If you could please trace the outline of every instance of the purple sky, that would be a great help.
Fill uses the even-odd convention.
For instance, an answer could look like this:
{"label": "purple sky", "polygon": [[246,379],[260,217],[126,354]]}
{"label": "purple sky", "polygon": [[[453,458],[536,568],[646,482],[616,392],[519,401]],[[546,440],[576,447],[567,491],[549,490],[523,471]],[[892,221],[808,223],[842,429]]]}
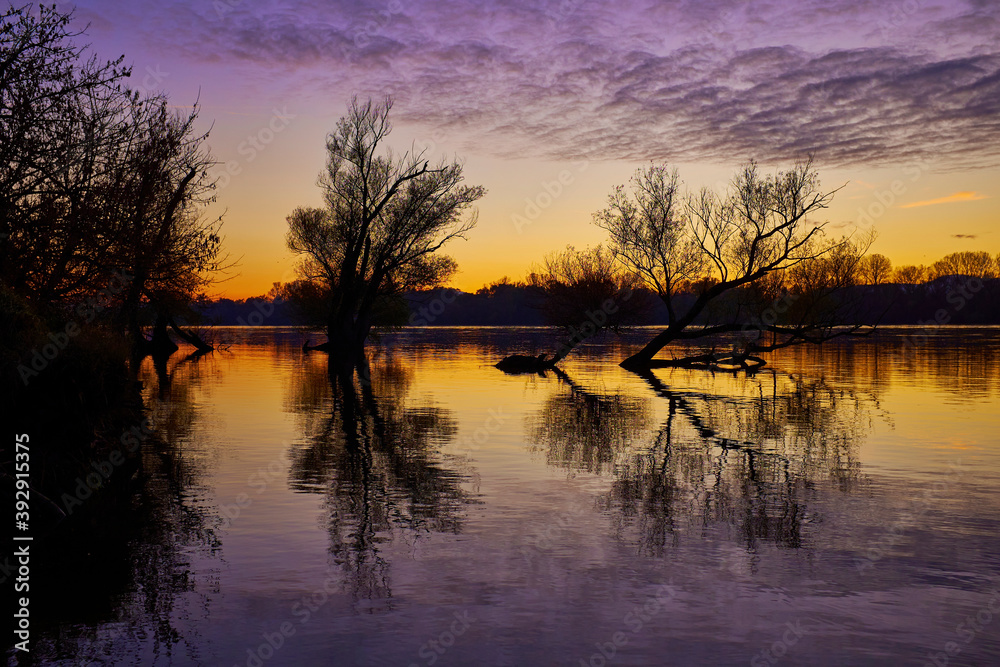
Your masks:
{"label": "purple sky", "polygon": [[[322,164],[322,132],[330,130],[352,93],[395,96],[400,139],[433,142],[436,149],[463,156],[470,172],[513,177],[509,165],[531,161],[558,166],[580,160],[621,165],[591,183],[600,199],[638,165],[653,159],[703,167],[709,185],[749,157],[782,165],[812,152],[822,172],[891,182],[903,165],[923,159],[935,174],[966,174],[968,179],[926,178],[910,192],[912,200],[949,197],[956,191],[976,191],[988,201],[1000,161],[1000,4],[994,0],[965,1],[681,2],[615,4],[572,0],[491,3],[386,1],[341,3],[283,1],[126,2],[79,2],[77,20],[90,23],[89,40],[103,58],[123,54],[136,65],[136,86],[144,76],[180,105],[191,103],[200,88],[205,120],[214,121],[213,148],[223,161],[236,153],[231,148],[281,108],[294,115],[300,130],[280,139],[311,144],[275,151],[259,164],[288,165],[289,155],[301,155],[303,187],[311,187]],[[510,218],[522,197],[501,187],[493,203],[483,200],[481,225],[494,224],[510,232]],[[973,215],[984,224],[997,222],[995,203]],[[530,199],[544,173],[522,189]],[[589,229],[579,244],[602,240]],[[271,222],[280,238],[283,217]],[[282,201],[286,214],[297,202]]]}

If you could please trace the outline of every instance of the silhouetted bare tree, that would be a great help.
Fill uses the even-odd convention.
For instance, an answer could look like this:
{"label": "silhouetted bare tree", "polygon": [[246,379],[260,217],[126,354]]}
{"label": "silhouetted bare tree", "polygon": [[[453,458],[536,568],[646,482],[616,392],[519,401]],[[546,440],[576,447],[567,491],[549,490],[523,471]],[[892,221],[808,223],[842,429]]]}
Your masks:
{"label": "silhouetted bare tree", "polygon": [[919,284],[926,282],[928,274],[927,266],[919,265],[906,265],[897,268],[894,272],[892,279],[895,284],[908,284],[912,285]]}
{"label": "silhouetted bare tree", "polygon": [[935,262],[931,268],[932,279],[948,276],[966,276],[984,279],[997,277],[997,264],[987,251],[964,251],[950,254]]}
{"label": "silhouetted bare tree", "polygon": [[892,264],[888,257],[877,253],[865,256],[862,260],[859,267],[861,280],[866,284],[873,285],[879,285],[888,281],[892,274]]}
{"label": "silhouetted bare tree", "polygon": [[126,141],[120,145],[105,207],[116,236],[111,250],[119,269],[131,276],[122,307],[122,317],[134,341],[143,342],[137,313],[144,300],[154,307],[162,323],[170,323],[181,336],[202,349],[210,349],[205,343],[176,326],[172,318],[212,283],[214,273],[229,267],[221,251],[220,219],[203,219],[199,209],[213,200],[215,183],[207,172],[213,161],[203,144],[208,134],[198,134],[194,128],[198,112],[198,105],[186,116],[170,111],[166,98],[154,96],[134,105],[126,121],[129,128]]}
{"label": "silhouetted bare tree", "polygon": [[101,64],[94,58],[83,60],[84,48],[73,44],[79,34],[68,27],[72,16],[42,5],[36,11],[29,6],[9,9],[0,16],[0,218],[0,278],[16,292],[38,304],[75,296],[107,280],[108,267],[103,262],[110,237],[94,227],[94,213],[100,209],[98,189],[108,164],[101,150],[116,145],[122,129],[116,120],[134,98],[120,87],[130,70],[121,66],[122,59]]}
{"label": "silhouetted bare tree", "polygon": [[453,259],[435,254],[448,241],[462,236],[476,224],[476,216],[462,217],[468,207],[486,193],[481,186],[463,186],[462,165],[456,161],[431,168],[421,152],[397,157],[388,149],[379,154],[392,128],[389,118],[392,100],[360,102],[355,98],[327,141],[328,161],[319,181],[326,201],[325,209],[299,208],[289,216],[288,246],[293,252],[306,256],[301,268],[305,277],[323,282],[331,296],[327,325],[327,350],[352,356],[362,349],[373,324],[373,314],[380,300],[405,290],[442,284],[456,268]]}
{"label": "silhouetted bare tree", "polygon": [[[595,214],[595,222],[610,233],[612,248],[621,262],[659,295],[668,309],[669,326],[621,365],[635,369],[659,365],[687,365],[692,359],[653,361],[656,354],[671,342],[737,331],[767,331],[782,338],[766,345],[750,341],[740,349],[708,361],[745,366],[750,354],[801,342],[818,342],[836,334],[827,324],[801,321],[793,325],[768,323],[737,306],[727,322],[697,329],[690,328],[709,307],[736,289],[748,287],[769,275],[828,254],[842,243],[824,241],[823,224],[808,220],[809,216],[827,207],[836,191],[822,192],[810,161],[765,177],[753,161],[741,169],[724,197],[704,188],[699,194],[681,198],[677,174],[657,165],[636,171],[629,194],[620,185],[610,196],[607,208]],[[674,296],[693,285],[697,290],[696,297],[679,311]]]}

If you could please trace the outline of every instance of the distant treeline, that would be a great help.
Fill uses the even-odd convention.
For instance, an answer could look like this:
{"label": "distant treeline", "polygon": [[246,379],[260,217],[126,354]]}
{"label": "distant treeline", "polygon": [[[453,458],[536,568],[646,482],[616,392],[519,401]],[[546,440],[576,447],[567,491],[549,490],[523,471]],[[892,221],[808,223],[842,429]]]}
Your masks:
{"label": "distant treeline", "polygon": [[[882,325],[953,324],[1000,324],[1000,279],[959,276],[945,276],[926,283],[902,284],[857,285],[851,289]],[[428,326],[544,326],[548,324],[537,290],[528,285],[500,282],[472,293],[446,288],[407,293],[403,298],[408,309],[408,315],[397,319],[397,325]],[[262,296],[243,300],[222,299],[195,304],[192,309],[198,313],[201,325],[240,326],[288,326],[302,324],[290,303],[280,297]],[[668,320],[666,306],[651,294],[637,296],[646,300],[650,307],[646,324],[667,326]],[[712,324],[725,321],[729,309],[723,308],[707,314],[698,324]],[[693,292],[676,296],[678,308],[695,299]],[[734,294],[732,299],[734,306],[740,295]]]}

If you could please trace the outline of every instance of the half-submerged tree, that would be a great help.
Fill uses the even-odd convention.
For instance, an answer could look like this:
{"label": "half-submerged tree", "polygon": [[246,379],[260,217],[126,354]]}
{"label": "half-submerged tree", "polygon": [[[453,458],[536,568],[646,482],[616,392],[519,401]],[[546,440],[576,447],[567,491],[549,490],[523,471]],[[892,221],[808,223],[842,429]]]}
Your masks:
{"label": "half-submerged tree", "polygon": [[[831,305],[829,290],[842,288],[841,281],[830,282],[798,318],[784,322],[762,316],[758,300],[740,298],[765,284],[769,276],[826,255],[844,244],[824,240],[824,225],[808,218],[828,206],[836,191],[822,192],[810,161],[770,176],[763,176],[753,161],[739,170],[725,196],[703,188],[698,195],[681,196],[678,173],[656,165],[636,171],[630,193],[621,185],[610,195],[607,208],[595,214],[595,222],[610,233],[611,246],[620,262],[661,298],[668,312],[668,327],[621,365],[635,370],[657,366],[703,366],[709,368],[753,368],[765,362],[754,354],[801,342],[817,342],[858,330],[856,323],[840,322],[828,307],[819,317],[819,304]],[[698,339],[734,332],[743,332],[741,343],[721,352],[713,350],[679,359],[655,359],[656,354],[675,341]],[[681,300],[674,297],[694,290],[694,299]],[[768,344],[760,339],[764,331],[773,334]],[[726,307],[721,314],[711,310],[724,302]],[[839,324],[853,324],[846,330],[839,329]],[[703,321],[711,311],[711,322]]]}
{"label": "half-submerged tree", "polygon": [[510,355],[499,362],[496,367],[509,373],[538,372],[553,368],[581,343],[603,331],[610,330],[617,332],[626,327],[647,323],[651,308],[649,296],[637,277],[623,270],[611,251],[601,245],[581,251],[569,246],[563,251],[552,253],[530,272],[527,283],[538,299],[538,306],[548,324],[560,328],[562,336],[553,353],[535,356],[523,355]]}
{"label": "half-submerged tree", "polygon": [[[131,337],[141,347],[140,351],[169,352],[177,348],[166,335],[167,324],[179,336],[203,353],[213,348],[192,332],[182,329],[174,319],[214,281],[213,274],[230,266],[221,251],[220,219],[201,217],[201,207],[214,200],[215,183],[207,171],[214,161],[203,145],[208,134],[198,134],[193,127],[198,113],[197,104],[188,115],[179,115],[170,110],[166,98],[154,95],[133,106],[128,121],[129,130],[110,185],[113,189],[106,206],[115,228],[114,253],[122,271],[131,276],[122,307],[122,316]],[[148,346],[140,330],[138,313],[141,304],[148,304],[156,315],[153,342]]]}
{"label": "half-submerged tree", "polygon": [[408,152],[398,157],[384,145],[392,128],[389,118],[393,100],[359,102],[356,97],[327,140],[328,164],[320,177],[326,208],[297,208],[288,218],[287,245],[294,252],[305,256],[300,268],[303,277],[320,284],[329,295],[326,329],[329,341],[318,347],[347,359],[360,353],[385,300],[409,290],[440,285],[455,271],[456,263],[449,257],[436,254],[449,240],[462,237],[476,224],[476,214],[464,215],[471,205],[485,194],[484,187],[463,185],[462,165],[458,161],[432,167],[422,152]]}

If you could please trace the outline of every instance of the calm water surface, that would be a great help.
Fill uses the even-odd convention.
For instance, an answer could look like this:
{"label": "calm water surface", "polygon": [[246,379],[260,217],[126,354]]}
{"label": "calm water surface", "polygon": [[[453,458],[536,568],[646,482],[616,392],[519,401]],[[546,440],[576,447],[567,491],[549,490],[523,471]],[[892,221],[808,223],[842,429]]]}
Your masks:
{"label": "calm water surface", "polygon": [[147,446],[157,516],[149,529],[129,539],[113,595],[102,585],[52,618],[35,645],[34,659],[52,664],[355,665],[725,665],[1000,664],[1000,441],[1000,328],[941,331],[899,328],[872,340],[784,350],[755,378],[671,369],[638,376],[616,366],[648,333],[587,345],[548,376],[506,376],[491,366],[506,353],[545,351],[553,338],[543,329],[418,329],[388,334],[372,350],[369,382],[331,382],[324,354],[300,352],[303,336],[294,329],[222,329],[218,336],[237,341],[230,349],[192,360],[176,354],[164,367],[143,366],[146,401],[160,444]]}

